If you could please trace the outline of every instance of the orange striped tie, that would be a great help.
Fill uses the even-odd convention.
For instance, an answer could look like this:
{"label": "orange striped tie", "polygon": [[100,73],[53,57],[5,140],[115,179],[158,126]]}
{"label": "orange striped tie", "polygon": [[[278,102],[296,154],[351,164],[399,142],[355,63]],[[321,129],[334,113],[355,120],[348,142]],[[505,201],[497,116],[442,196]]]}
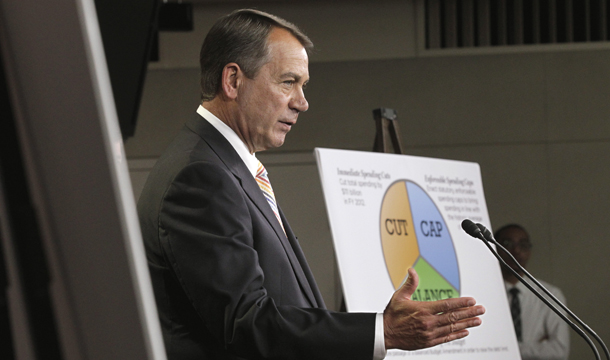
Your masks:
{"label": "orange striped tie", "polygon": [[259,160],[259,164],[256,176],[255,178],[259,186],[268,202],[284,232],[285,233],[284,227],[280,217],[273,190],[270,183],[267,171],[263,165]]}

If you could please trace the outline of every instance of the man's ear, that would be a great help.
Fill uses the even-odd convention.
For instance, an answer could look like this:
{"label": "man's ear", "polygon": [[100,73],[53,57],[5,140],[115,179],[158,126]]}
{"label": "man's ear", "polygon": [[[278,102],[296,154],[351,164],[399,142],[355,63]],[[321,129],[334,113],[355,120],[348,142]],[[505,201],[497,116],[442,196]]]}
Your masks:
{"label": "man's ear", "polygon": [[238,64],[234,63],[228,63],[223,69],[221,80],[221,86],[223,95],[230,99],[235,99],[237,96],[237,91],[243,76],[241,69]]}

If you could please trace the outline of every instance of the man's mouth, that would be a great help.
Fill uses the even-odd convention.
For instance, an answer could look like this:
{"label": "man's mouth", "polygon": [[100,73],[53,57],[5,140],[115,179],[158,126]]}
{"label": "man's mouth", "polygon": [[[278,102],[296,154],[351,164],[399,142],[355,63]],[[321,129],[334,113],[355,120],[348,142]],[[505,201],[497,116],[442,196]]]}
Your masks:
{"label": "man's mouth", "polygon": [[285,125],[290,128],[297,122],[295,121],[280,121],[280,123]]}

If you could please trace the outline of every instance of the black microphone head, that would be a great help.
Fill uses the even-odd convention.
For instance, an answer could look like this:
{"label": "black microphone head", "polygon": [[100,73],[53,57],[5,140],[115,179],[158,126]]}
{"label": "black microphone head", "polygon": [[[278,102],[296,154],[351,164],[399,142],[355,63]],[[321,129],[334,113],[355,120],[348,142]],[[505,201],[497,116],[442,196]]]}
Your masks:
{"label": "black microphone head", "polygon": [[481,231],[477,225],[472,221],[469,219],[464,219],[461,224],[463,230],[471,236],[477,238],[481,235]]}
{"label": "black microphone head", "polygon": [[479,223],[476,223],[476,225],[480,230],[485,238],[489,241],[493,241],[493,236],[490,230],[483,225]]}

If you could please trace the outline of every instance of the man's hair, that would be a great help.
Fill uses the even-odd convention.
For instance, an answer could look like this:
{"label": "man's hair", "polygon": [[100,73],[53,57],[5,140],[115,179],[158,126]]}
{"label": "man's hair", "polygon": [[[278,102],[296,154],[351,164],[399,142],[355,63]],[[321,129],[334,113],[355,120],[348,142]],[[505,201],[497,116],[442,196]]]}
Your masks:
{"label": "man's hair", "polygon": [[201,83],[202,101],[210,101],[220,92],[222,71],[226,64],[233,62],[237,63],[248,78],[254,78],[262,66],[270,61],[267,41],[269,34],[273,28],[281,28],[290,32],[308,52],[313,48],[313,44],[308,37],[304,34],[293,24],[276,16],[258,10],[242,9],[233,12],[219,19],[211,29],[204,40],[200,53]]}
{"label": "man's hair", "polygon": [[497,240],[498,237],[505,231],[512,228],[520,229],[521,230],[527,234],[528,234],[527,230],[522,226],[518,224],[514,223],[510,223],[503,226],[496,230],[494,234],[494,238]]}

